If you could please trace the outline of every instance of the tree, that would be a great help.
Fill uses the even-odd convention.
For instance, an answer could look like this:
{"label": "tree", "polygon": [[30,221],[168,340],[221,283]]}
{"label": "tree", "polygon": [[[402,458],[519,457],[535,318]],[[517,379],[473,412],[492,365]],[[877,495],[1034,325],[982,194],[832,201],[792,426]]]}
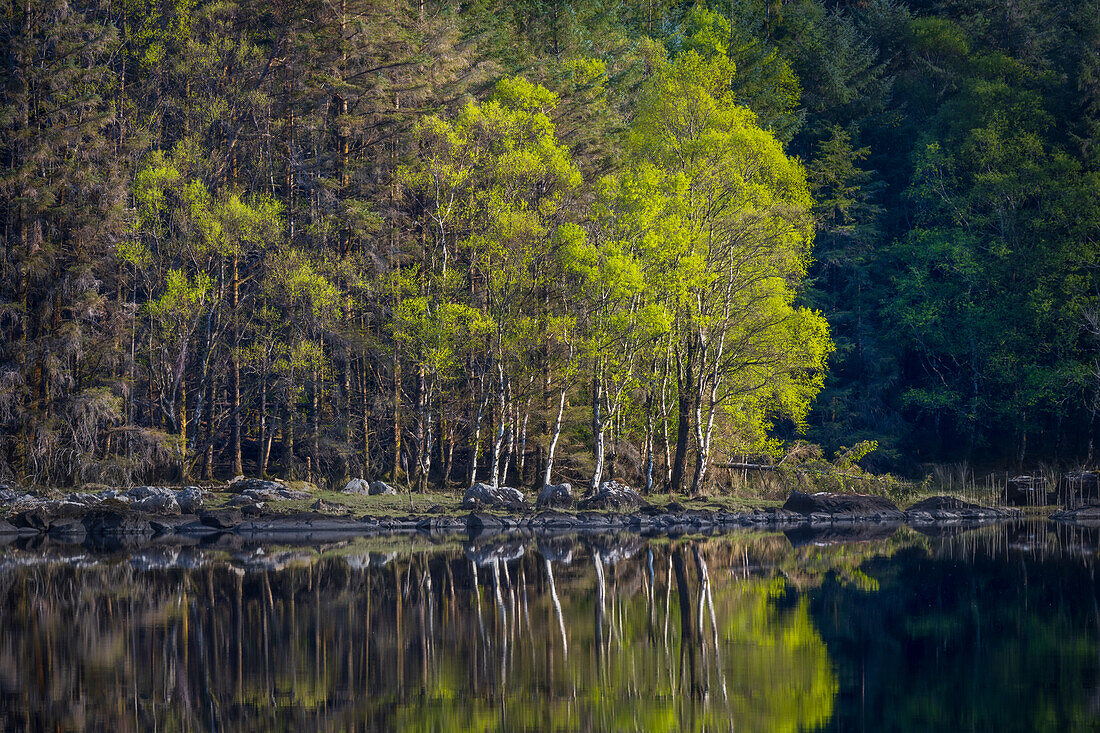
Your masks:
{"label": "tree", "polygon": [[825,360],[832,347],[826,322],[820,315],[793,304],[808,263],[812,231],[809,213],[811,202],[802,166],[786,157],[774,136],[758,127],[754,113],[735,103],[731,89],[733,65],[721,55],[706,61],[692,50],[660,65],[646,86],[629,142],[640,170],[668,193],[662,216],[671,218],[679,232],[658,255],[657,270],[664,274],[661,299],[675,316],[673,350],[677,366],[678,417],[676,455],[670,482],[672,490],[682,490],[690,430],[694,427],[696,459],[691,491],[701,491],[709,468],[716,420],[723,411],[730,438],[745,447],[761,445],[771,416],[784,415],[800,424],[821,384]]}

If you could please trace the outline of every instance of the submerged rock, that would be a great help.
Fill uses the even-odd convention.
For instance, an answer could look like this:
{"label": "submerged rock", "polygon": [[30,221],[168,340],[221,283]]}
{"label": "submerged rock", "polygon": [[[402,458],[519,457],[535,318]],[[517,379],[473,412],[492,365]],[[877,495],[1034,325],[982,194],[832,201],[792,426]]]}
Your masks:
{"label": "submerged rock", "polygon": [[544,486],[537,497],[536,506],[550,508],[568,508],[572,506],[574,502],[574,498],[571,484],[567,483]]}
{"label": "submerged rock", "polygon": [[497,508],[518,509],[526,507],[525,496],[519,490],[509,487],[495,487],[482,483],[476,483],[465,492],[462,503],[462,508]]}
{"label": "submerged rock", "polygon": [[602,483],[597,492],[592,496],[579,502],[576,506],[582,510],[602,509],[607,510],[632,509],[649,504],[643,497],[632,488],[616,480],[610,480]]}
{"label": "submerged rock", "polygon": [[882,521],[903,521],[907,517],[892,501],[884,497],[871,495],[824,492],[809,494],[794,490],[783,507],[784,510],[806,516],[812,521],[819,519],[823,521],[867,519]]}

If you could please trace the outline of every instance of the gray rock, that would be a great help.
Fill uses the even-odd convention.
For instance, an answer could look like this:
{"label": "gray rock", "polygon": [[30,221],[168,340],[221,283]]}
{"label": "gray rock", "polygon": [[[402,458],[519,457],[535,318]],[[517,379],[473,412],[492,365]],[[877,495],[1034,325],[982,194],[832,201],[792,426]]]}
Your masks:
{"label": "gray rock", "polygon": [[62,542],[71,543],[79,543],[84,542],[87,532],[82,520],[74,519],[68,519],[52,523],[47,533],[54,539]]}
{"label": "gray rock", "polygon": [[342,490],[343,493],[366,495],[370,493],[371,483],[365,480],[360,478],[354,478],[349,480]]}
{"label": "gray rock", "polygon": [[266,499],[291,498],[307,498],[311,495],[309,491],[303,491],[291,489],[282,481],[277,479],[269,480],[250,478],[239,476],[232,480],[228,487],[229,492],[237,493],[252,492],[262,496]]}
{"label": "gray rock", "polygon": [[181,513],[181,508],[174,493],[167,494],[154,494],[135,501],[130,504],[132,509],[152,514],[165,515],[177,515]]}
{"label": "gray rock", "polygon": [[783,506],[784,510],[806,516],[812,521],[831,521],[839,519],[851,520],[858,519],[872,519],[880,521],[903,521],[906,517],[891,500],[880,496],[857,494],[845,494],[826,492],[808,494],[795,490]]}
{"label": "gray rock", "polygon": [[176,490],[167,487],[139,486],[131,489],[125,492],[126,496],[135,501],[157,496],[163,496],[161,497],[171,496],[175,498]]}
{"label": "gray rock", "polygon": [[242,516],[240,512],[235,510],[221,510],[217,511],[205,511],[200,514],[200,520],[203,525],[217,529],[229,529],[239,524],[242,520]]}
{"label": "gray rock", "polygon": [[396,489],[382,481],[371,481],[369,487],[368,495],[396,495],[397,493]]}
{"label": "gray rock", "polygon": [[540,507],[555,508],[568,508],[572,506],[574,502],[574,498],[571,484],[567,483],[544,486],[537,497],[536,506]]}
{"label": "gray rock", "polygon": [[993,519],[1014,517],[1020,515],[1020,511],[1015,509],[1005,509],[989,507],[966,502],[950,496],[938,496],[925,499],[909,507],[906,514],[910,521],[933,521],[956,520]]}
{"label": "gray rock", "polygon": [[1048,490],[1046,480],[1040,476],[1021,475],[1008,479],[1003,496],[1004,503],[1011,506],[1037,506],[1053,504],[1056,499],[1056,492]]}
{"label": "gray rock", "polygon": [[181,511],[186,514],[195,514],[202,510],[204,506],[203,492],[199,487],[189,486],[177,492],[175,497]]}
{"label": "gray rock", "polygon": [[135,516],[114,511],[99,511],[92,512],[84,518],[83,523],[89,535],[98,536],[131,535],[152,536],[155,531],[148,520]]}
{"label": "gray rock", "polygon": [[505,508],[512,509],[523,508],[526,502],[523,493],[516,489],[509,487],[495,487],[482,483],[476,483],[465,492],[462,504],[462,508]]}
{"label": "gray rock", "polygon": [[593,496],[578,503],[578,508],[584,510],[600,509],[607,510],[632,509],[649,504],[634,489],[616,480],[610,480],[604,482]]}

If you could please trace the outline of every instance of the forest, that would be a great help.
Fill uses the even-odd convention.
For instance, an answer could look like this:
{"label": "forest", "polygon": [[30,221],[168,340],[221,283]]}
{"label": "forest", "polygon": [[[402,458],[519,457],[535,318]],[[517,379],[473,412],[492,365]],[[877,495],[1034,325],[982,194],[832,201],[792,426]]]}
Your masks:
{"label": "forest", "polygon": [[51,486],[273,475],[331,484],[350,477],[384,477],[420,490],[482,482],[532,487],[563,480],[594,487],[615,476],[645,490],[705,491],[719,463],[781,457],[800,447],[832,456],[875,445],[864,465],[909,476],[950,460],[1003,469],[1041,461],[1092,464],[1100,387],[1100,0],[616,0],[10,0],[0,12],[0,480]]}

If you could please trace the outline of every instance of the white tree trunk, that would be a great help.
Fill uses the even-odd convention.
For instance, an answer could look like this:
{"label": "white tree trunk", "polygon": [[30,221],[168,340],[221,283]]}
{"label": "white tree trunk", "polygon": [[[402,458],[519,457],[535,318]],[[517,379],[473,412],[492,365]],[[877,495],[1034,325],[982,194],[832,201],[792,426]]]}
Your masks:
{"label": "white tree trunk", "polygon": [[563,412],[566,399],[566,389],[563,385],[560,394],[559,409],[558,409],[552,438],[548,450],[547,459],[544,473],[543,486],[550,485],[556,449],[560,436],[561,432]]}

